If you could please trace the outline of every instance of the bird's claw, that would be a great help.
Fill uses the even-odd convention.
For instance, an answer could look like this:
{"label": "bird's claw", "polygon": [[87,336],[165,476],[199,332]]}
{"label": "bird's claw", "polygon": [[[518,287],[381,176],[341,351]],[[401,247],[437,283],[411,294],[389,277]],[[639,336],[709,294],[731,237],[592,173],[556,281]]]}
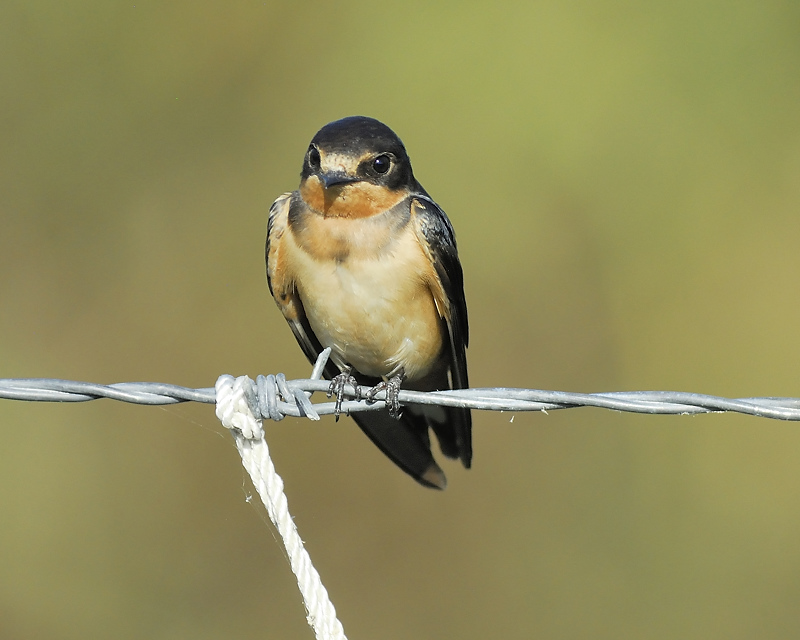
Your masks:
{"label": "bird's claw", "polygon": [[385,403],[392,418],[399,419],[401,414],[401,407],[398,396],[405,374],[401,373],[392,377],[385,381],[382,381],[370,389],[366,396],[366,402],[371,403],[376,402],[376,396],[380,391],[385,391],[386,395]]}
{"label": "bird's claw", "polygon": [[353,394],[356,400],[361,400],[361,391],[358,382],[355,377],[351,375],[351,370],[349,368],[332,378],[327,393],[328,398],[335,394],[336,398],[334,411],[337,422],[341,412],[341,408],[345,392],[345,386],[350,385],[353,389]]}

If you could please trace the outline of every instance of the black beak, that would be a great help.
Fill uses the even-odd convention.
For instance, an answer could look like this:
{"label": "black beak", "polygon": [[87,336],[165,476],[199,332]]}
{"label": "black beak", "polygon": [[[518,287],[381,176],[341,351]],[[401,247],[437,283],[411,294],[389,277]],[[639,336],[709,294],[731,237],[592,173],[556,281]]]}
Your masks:
{"label": "black beak", "polygon": [[336,185],[347,184],[359,181],[359,178],[339,172],[333,172],[329,173],[323,173],[319,174],[319,178],[326,189]]}

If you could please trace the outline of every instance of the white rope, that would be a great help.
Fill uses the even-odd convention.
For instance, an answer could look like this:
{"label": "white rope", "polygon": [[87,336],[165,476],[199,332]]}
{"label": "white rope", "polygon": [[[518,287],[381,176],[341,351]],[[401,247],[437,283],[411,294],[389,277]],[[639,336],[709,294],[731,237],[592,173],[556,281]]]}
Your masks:
{"label": "white rope", "polygon": [[317,640],[347,640],[342,626],[336,615],[335,609],[303,544],[290,514],[282,480],[276,472],[270,457],[261,422],[255,418],[251,406],[252,399],[248,400],[248,394],[252,394],[253,382],[246,375],[235,379],[229,375],[222,375],[216,382],[216,413],[223,425],[231,431],[245,467],[268,512],[270,518],[281,536],[304,601],[308,623],[314,631]]}

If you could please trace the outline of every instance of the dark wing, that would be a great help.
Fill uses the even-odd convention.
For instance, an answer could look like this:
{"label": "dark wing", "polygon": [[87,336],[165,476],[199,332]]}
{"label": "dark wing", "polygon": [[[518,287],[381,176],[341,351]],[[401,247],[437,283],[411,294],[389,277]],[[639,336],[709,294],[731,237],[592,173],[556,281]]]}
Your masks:
{"label": "dark wing", "polygon": [[[411,219],[420,242],[434,266],[439,281],[431,288],[440,313],[446,323],[449,341],[447,370],[449,374],[449,386],[454,389],[469,388],[466,355],[469,337],[467,310],[463,286],[463,271],[458,257],[454,231],[445,213],[426,195],[421,194],[413,197],[411,205]],[[468,409],[447,408],[445,422],[432,421],[431,425],[440,441],[443,451],[447,455],[460,458],[465,467],[470,468],[472,454],[471,433],[471,415]]]}
{"label": "dark wing", "polygon": [[[352,416],[360,428],[381,450],[403,470],[425,486],[444,489],[446,485],[446,477],[431,455],[427,421],[409,410],[397,421],[384,411],[358,412]],[[302,303],[284,259],[281,249],[284,236],[288,231],[288,213],[293,201],[297,202],[296,194],[288,193],[279,197],[270,209],[267,232],[266,249],[267,278],[270,291],[304,353],[310,362],[314,363],[323,348],[307,320]],[[333,361],[329,360],[324,371],[325,378],[330,379],[341,373]],[[361,375],[356,371],[351,371],[359,383],[368,386],[374,386],[379,380]]]}
{"label": "dark wing", "polygon": [[[294,194],[286,192],[274,202],[269,213],[265,251],[267,280],[270,291],[304,353],[313,364],[322,350],[322,346],[309,325],[300,299],[286,265],[282,248],[283,238],[288,226],[288,214]],[[330,360],[325,369],[326,375],[331,376],[339,372]]]}

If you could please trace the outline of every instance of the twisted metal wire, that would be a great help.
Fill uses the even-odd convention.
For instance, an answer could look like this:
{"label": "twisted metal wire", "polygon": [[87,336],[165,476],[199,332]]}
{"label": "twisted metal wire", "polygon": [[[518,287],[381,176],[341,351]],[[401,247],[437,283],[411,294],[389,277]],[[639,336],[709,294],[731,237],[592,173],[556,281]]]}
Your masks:
{"label": "twisted metal wire", "polygon": [[[732,412],[780,420],[800,420],[800,398],[759,397],[731,399],[695,393],[662,391],[607,392],[590,394],[515,388],[474,388],[465,390],[426,392],[400,390],[399,397],[400,404],[435,405],[497,411],[548,411],[580,407],[593,407],[628,412],[654,414],[694,414],[716,412]],[[81,402],[105,398],[138,404],[161,405],[192,401],[213,404],[217,400],[214,387],[194,389],[164,383],[130,382],[105,385],[85,382],[54,379],[0,379],[0,398],[30,401],[61,402]],[[278,421],[286,416],[303,417],[315,420],[335,412],[335,402],[311,403],[310,398],[312,392],[328,392],[329,382],[319,379],[329,353],[326,349],[320,356],[309,379],[287,380],[283,374],[260,376],[252,383],[247,397],[256,417]],[[364,400],[347,400],[342,403],[342,413],[385,409],[385,393],[377,393],[377,401],[371,404]],[[361,387],[361,397],[365,396],[369,388]],[[354,390],[345,394],[351,398],[356,397]]]}

